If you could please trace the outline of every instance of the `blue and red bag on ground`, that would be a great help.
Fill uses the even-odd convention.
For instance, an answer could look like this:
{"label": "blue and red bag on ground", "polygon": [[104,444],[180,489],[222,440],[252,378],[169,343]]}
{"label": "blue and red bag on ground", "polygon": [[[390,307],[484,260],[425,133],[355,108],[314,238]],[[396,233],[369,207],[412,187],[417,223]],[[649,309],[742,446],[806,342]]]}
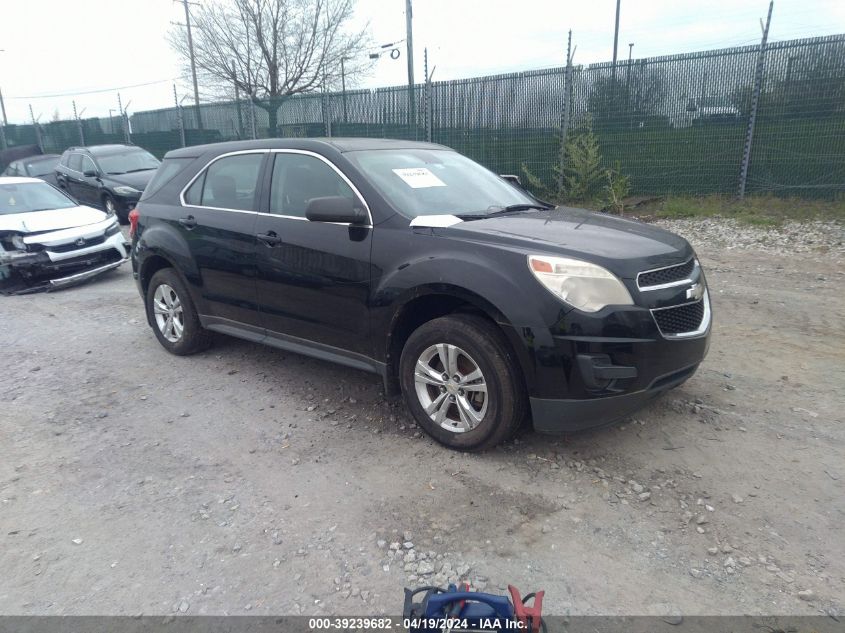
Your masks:
{"label": "blue and red bag on ground", "polygon": [[[438,631],[448,631],[455,633],[462,631],[522,631],[526,633],[538,633],[545,630],[541,615],[544,591],[528,594],[523,598],[515,587],[508,585],[509,597],[468,590],[469,586],[465,583],[459,587],[451,583],[447,589],[436,587],[422,587],[412,590],[406,588],[403,612],[405,623],[411,633],[424,633]],[[526,603],[533,598],[533,602],[530,606]]]}

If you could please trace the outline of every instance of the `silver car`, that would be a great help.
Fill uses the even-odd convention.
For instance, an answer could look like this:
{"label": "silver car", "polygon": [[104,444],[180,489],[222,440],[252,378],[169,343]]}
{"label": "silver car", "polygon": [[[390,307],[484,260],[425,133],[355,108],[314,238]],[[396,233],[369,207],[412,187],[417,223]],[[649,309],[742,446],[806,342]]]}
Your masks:
{"label": "silver car", "polygon": [[129,247],[114,216],[86,206],[81,206],[66,194],[42,180],[22,177],[0,177],[0,294],[10,294],[65,287],[84,281],[121,265],[128,257]]}

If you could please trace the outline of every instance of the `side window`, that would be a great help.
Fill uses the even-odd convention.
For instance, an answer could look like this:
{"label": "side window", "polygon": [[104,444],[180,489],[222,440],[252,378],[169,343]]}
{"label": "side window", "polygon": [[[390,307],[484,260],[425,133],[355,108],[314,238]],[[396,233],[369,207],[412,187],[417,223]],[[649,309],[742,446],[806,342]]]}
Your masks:
{"label": "side window", "polygon": [[157,169],[153,177],[147,185],[144,191],[143,199],[147,199],[158,191],[191,163],[195,159],[191,158],[165,158]]}
{"label": "side window", "polygon": [[10,176],[17,176],[21,175],[18,162],[12,162],[3,173],[3,175]]}
{"label": "side window", "polygon": [[89,170],[96,171],[100,171],[96,167],[92,159],[88,156],[82,155],[81,158],[81,167],[78,171],[84,172]]}
{"label": "side window", "polygon": [[217,160],[208,167],[203,175],[195,181],[186,194],[188,204],[239,210],[256,210],[256,193],[259,175],[264,153],[256,153],[230,156]]}
{"label": "side window", "polygon": [[307,205],[310,200],[317,197],[340,196],[355,199],[355,194],[346,182],[325,162],[312,156],[293,153],[276,153],[274,161],[270,194],[270,213],[299,217],[305,217]]}
{"label": "side window", "polygon": [[69,156],[68,162],[68,168],[74,171],[81,172],[82,170],[81,166],[82,164],[82,154],[74,153]]}

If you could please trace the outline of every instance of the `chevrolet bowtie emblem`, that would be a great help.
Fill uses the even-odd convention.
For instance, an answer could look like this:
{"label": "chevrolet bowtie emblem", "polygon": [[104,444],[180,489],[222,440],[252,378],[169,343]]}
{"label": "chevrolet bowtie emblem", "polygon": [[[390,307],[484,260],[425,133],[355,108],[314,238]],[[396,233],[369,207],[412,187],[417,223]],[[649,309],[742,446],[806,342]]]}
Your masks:
{"label": "chevrolet bowtie emblem", "polygon": [[696,283],[686,290],[686,298],[689,299],[698,300],[702,298],[704,293],[704,286],[700,283]]}

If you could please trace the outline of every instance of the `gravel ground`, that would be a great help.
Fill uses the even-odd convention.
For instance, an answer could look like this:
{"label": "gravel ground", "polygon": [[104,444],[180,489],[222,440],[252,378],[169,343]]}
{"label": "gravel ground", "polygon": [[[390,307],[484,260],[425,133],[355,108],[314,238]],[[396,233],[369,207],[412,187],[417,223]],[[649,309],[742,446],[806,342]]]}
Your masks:
{"label": "gravel ground", "polygon": [[618,426],[562,439],[523,432],[517,440],[484,455],[465,455],[445,450],[418,432],[399,402],[385,400],[375,376],[224,337],[207,353],[182,359],[164,353],[146,324],[128,266],[79,288],[48,294],[2,298],[0,343],[11,368],[0,376],[0,614],[328,614],[399,613],[404,585],[442,583],[459,577],[493,592],[512,582],[526,592],[545,588],[549,614],[845,614],[845,494],[845,395],[845,293],[842,227],[828,224],[792,225],[771,232],[709,220],[662,222],[695,242],[708,276],[714,301],[715,329],[709,357],[692,380]]}

